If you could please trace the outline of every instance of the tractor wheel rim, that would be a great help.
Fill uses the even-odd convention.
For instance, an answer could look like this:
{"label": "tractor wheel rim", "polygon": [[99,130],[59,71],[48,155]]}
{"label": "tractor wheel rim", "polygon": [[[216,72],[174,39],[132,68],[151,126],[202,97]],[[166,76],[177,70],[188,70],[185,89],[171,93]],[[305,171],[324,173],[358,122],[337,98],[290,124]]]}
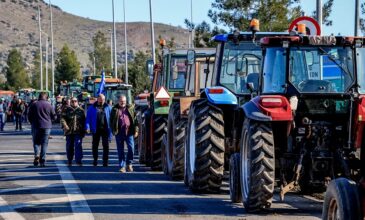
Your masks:
{"label": "tractor wheel rim", "polygon": [[244,198],[248,198],[248,196],[250,177],[249,163],[248,154],[248,149],[247,131],[244,131],[244,136],[242,150],[241,168],[242,172],[242,183],[243,187],[242,190]]}
{"label": "tractor wheel rim", "polygon": [[188,155],[189,157],[190,167],[191,173],[193,173],[195,169],[195,146],[196,142],[195,135],[195,120],[192,120],[189,133],[189,149],[190,155]]}

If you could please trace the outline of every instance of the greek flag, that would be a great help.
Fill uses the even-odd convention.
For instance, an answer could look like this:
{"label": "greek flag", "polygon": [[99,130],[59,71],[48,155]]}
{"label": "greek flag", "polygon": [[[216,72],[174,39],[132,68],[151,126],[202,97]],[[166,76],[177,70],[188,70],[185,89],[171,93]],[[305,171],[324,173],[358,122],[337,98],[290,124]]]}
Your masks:
{"label": "greek flag", "polygon": [[104,93],[105,81],[105,73],[103,69],[101,75],[102,73],[101,83],[100,81],[100,86],[97,93],[98,96],[103,93]]}

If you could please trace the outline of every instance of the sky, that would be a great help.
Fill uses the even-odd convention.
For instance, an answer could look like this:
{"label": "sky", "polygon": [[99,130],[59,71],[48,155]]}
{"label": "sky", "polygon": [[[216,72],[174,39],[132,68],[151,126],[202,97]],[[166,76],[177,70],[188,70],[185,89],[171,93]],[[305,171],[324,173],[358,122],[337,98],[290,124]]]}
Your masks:
{"label": "sky", "polygon": [[[207,14],[214,0],[153,0],[152,1],[153,18],[154,22],[162,23],[185,27],[184,22],[185,17],[190,19],[191,11],[191,1],[192,1],[193,7],[192,14],[194,23],[199,23],[205,20],[213,26]],[[62,10],[79,16],[102,21],[112,21],[112,0],[51,0],[52,4],[59,6]],[[322,35],[338,34],[339,33],[343,35],[354,35],[354,23],[355,1],[343,0],[334,0],[333,10],[330,18],[333,22],[332,27],[322,27]],[[125,0],[126,16],[126,21],[150,21],[149,8],[149,0]],[[301,0],[301,5],[307,15],[311,15],[316,7],[316,0]],[[115,20],[119,22],[123,21],[123,0],[114,0],[115,4]]]}

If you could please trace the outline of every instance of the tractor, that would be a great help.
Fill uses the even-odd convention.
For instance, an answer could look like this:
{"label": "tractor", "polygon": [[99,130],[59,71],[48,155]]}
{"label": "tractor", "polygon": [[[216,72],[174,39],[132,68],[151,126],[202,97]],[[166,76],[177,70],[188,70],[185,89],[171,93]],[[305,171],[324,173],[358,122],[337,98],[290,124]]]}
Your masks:
{"label": "tractor", "polygon": [[249,81],[248,86],[257,95],[242,107],[245,119],[243,124],[240,141],[240,150],[238,166],[234,167],[236,173],[240,173],[240,185],[242,201],[246,210],[251,211],[261,211],[270,207],[276,182],[280,189],[280,197],[283,201],[286,192],[299,190],[303,193],[319,193],[324,191],[332,179],[343,177],[354,179],[359,179],[360,169],[360,155],[359,149],[362,144],[363,118],[361,90],[363,90],[363,66],[364,59],[363,38],[335,36],[307,36],[301,34],[289,36],[267,37],[260,39],[263,52],[263,64],[258,87]]}
{"label": "tractor", "polygon": [[[218,43],[216,53],[215,64],[213,73],[209,80],[209,85],[201,93],[199,98],[193,101],[189,109],[188,120],[185,143],[185,170],[184,182],[194,192],[218,192],[220,189],[225,170],[230,170],[229,166],[230,158],[235,152],[239,152],[239,145],[240,135],[244,118],[241,106],[252,98],[252,93],[247,86],[247,82],[254,82],[257,87],[261,64],[262,54],[259,39],[265,36],[272,35],[282,35],[288,33],[276,33],[258,32],[258,22],[255,18],[250,25],[251,32],[243,32],[235,31],[234,33],[218,35],[212,39]],[[238,187],[233,187],[233,189],[237,189],[231,196],[232,201],[236,201],[239,194]],[[231,174],[236,180],[238,175]]]}
{"label": "tractor", "polygon": [[163,171],[174,180],[180,180],[184,178],[185,150],[184,151],[185,133],[188,113],[192,101],[198,99],[200,96],[200,91],[210,85],[215,56],[215,49],[211,48],[206,49],[202,49],[188,50],[187,57],[187,64],[186,73],[185,88],[181,95],[173,97],[171,106],[169,110],[167,126],[167,133],[164,137],[162,145],[162,161]]}
{"label": "tractor", "polygon": [[[161,57],[162,63],[154,65],[152,91],[149,97],[149,105],[147,110],[145,111],[143,120],[141,133],[139,137],[138,143],[141,143],[138,148],[139,156],[139,160],[141,163],[145,163],[150,166],[152,170],[161,170],[162,166],[161,159],[162,154],[161,147],[162,138],[166,131],[167,122],[169,109],[172,102],[172,98],[175,96],[179,96],[184,90],[186,69],[186,56],[187,50],[180,49],[176,50],[164,50]],[[165,43],[161,40],[160,46],[164,47]]]}

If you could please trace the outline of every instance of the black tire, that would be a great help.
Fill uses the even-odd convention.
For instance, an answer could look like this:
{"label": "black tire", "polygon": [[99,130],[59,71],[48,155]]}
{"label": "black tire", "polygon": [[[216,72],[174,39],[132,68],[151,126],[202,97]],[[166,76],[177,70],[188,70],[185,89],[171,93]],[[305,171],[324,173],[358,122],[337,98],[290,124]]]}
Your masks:
{"label": "black tire", "polygon": [[146,146],[148,142],[147,137],[147,131],[148,133],[147,126],[148,120],[143,116],[144,117],[139,120],[141,120],[139,123],[139,128],[138,143],[139,163],[141,164],[145,164],[147,159],[146,156],[147,147]]}
{"label": "black tire", "polygon": [[185,148],[184,150],[185,132],[185,127],[188,120],[181,118],[180,111],[180,103],[173,103],[170,108],[168,119],[167,141],[164,153],[165,157],[165,162],[164,166],[166,167],[167,171],[167,175],[169,175],[171,179],[176,180],[182,180],[184,177],[184,166],[185,162],[184,159]]}
{"label": "black tire", "polygon": [[205,99],[200,99],[192,103],[190,113],[189,111],[186,147],[185,154],[187,159],[185,169],[187,181],[190,189],[195,192],[219,192],[222,183],[224,168],[224,154],[225,150],[224,139],[224,123],[222,110],[212,105]]}
{"label": "black tire", "polygon": [[257,122],[246,119],[242,130],[242,134],[240,142],[241,153],[240,158],[240,179],[243,205],[247,211],[252,212],[259,211],[265,209],[270,208],[273,196],[275,175],[275,157],[273,133],[270,123]]}
{"label": "black tire", "polygon": [[331,220],[335,219],[344,220],[358,220],[362,219],[360,196],[359,189],[355,182],[352,181],[345,178],[339,178],[331,181],[327,188],[323,205],[322,218],[324,220]]}
{"label": "black tire", "polygon": [[161,170],[162,168],[162,152],[161,145],[163,137],[166,132],[167,119],[166,115],[153,115],[153,126],[150,128],[154,129],[152,130],[153,134],[153,142],[151,152],[151,157],[150,166],[152,170],[157,171]]}
{"label": "black tire", "polygon": [[166,160],[166,155],[165,151],[166,153],[167,141],[168,143],[167,139],[167,135],[166,133],[163,137],[163,139],[161,145],[162,154],[161,158],[162,162],[162,170],[166,176],[167,174],[168,176],[168,170]]}
{"label": "black tire", "polygon": [[241,188],[240,183],[240,169],[239,171],[240,165],[240,155],[239,153],[235,153],[231,155],[230,160],[230,165],[229,170],[230,174],[229,178],[230,188],[230,198],[233,203],[240,203],[242,200]]}

